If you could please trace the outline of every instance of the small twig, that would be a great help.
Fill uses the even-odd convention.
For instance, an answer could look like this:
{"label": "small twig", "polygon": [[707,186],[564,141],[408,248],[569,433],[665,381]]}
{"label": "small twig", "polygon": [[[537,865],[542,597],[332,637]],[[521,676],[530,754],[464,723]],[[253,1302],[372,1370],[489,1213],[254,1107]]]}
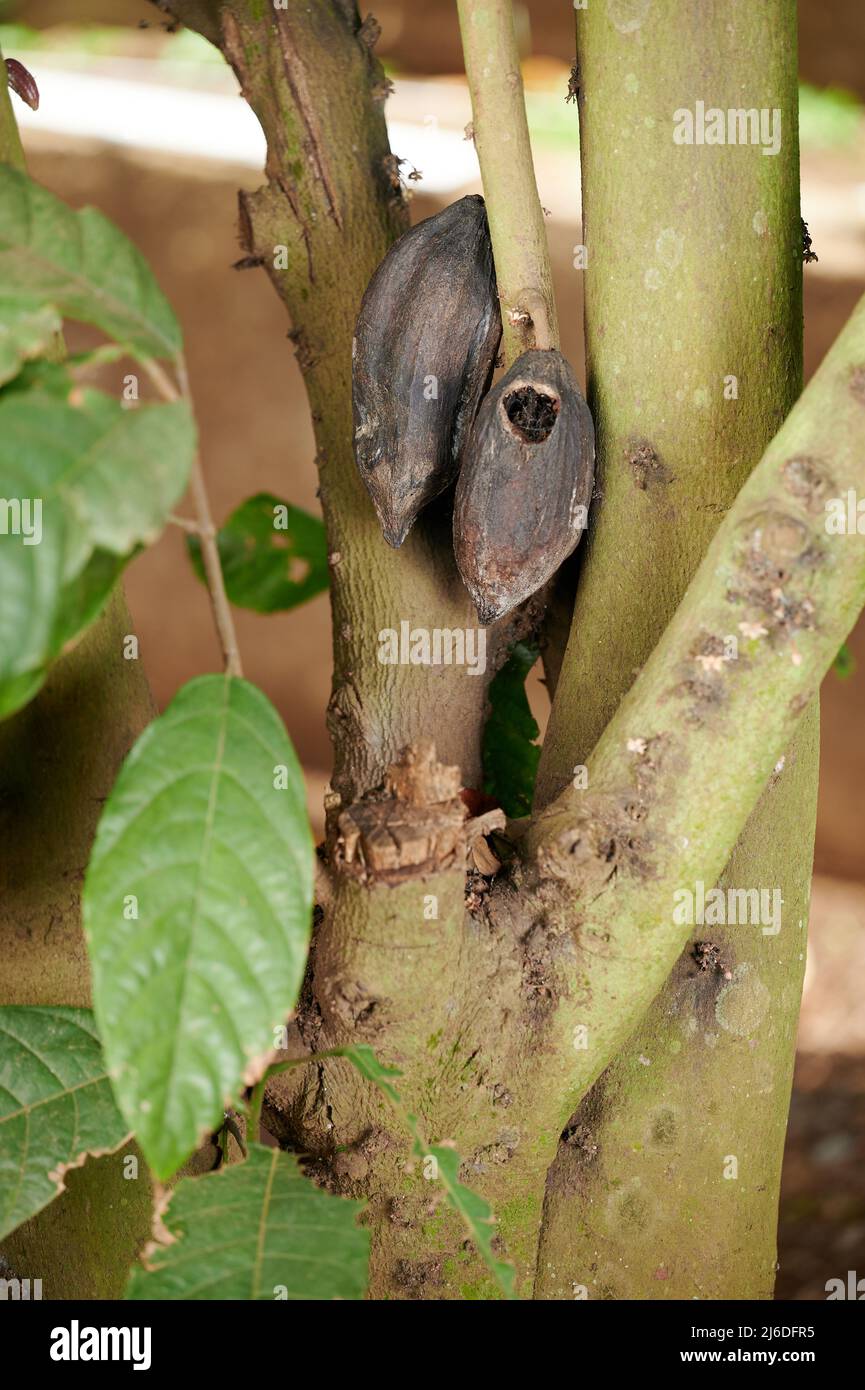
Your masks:
{"label": "small twig", "polygon": [[499,295],[502,307],[504,360],[507,367],[530,348],[546,349],[558,346],[558,326],[543,210],[537,193],[511,0],[457,0],[466,72],[472,100],[472,131],[480,165],[494,255]]}
{"label": "small twig", "polygon": [[186,517],[174,514],[170,514],[167,519],[169,523],[174,524],[188,533],[196,536],[200,534],[197,521]]}
{"label": "small twig", "polygon": [[181,392],[164,369],[155,359],[145,358],[140,362],[146,373],[150,378],[160,395],[169,402],[174,402],[181,398]]}
{"label": "small twig", "polygon": [[[235,628],[226,592],[216,537],[217,533],[212,518],[200,457],[196,454],[192,467],[190,481],[197,521],[195,528],[200,540],[201,552],[216,627],[222,649],[225,675],[240,678],[243,674]],[[162,367],[152,359],[143,360],[142,366],[164,399],[174,401],[182,398],[191,404],[188,374],[183,356],[178,356],[175,363],[180,389],[178,390]],[[186,519],[171,518],[182,525]]]}

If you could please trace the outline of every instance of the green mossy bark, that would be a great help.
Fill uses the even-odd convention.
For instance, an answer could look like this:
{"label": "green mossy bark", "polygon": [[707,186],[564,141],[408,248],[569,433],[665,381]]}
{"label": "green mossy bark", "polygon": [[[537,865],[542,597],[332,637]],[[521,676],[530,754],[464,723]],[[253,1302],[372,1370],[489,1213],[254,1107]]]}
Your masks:
{"label": "green mossy bark", "polygon": [[[541,912],[547,943],[570,942],[570,995],[560,999],[557,1012],[585,1026],[569,1069],[575,1106],[627,1041],[670,974],[690,935],[677,894],[720,881],[752,811],[789,756],[799,725],[865,602],[865,542],[853,528],[837,535],[827,527],[827,504],[863,487],[861,432],[865,403],[865,297],[719,526],[678,610],[587,760],[588,790],[570,785],[531,822],[519,845],[527,869],[520,894],[523,917]],[[719,656],[727,634],[738,629],[744,642],[736,658]]]}
{"label": "green mossy bark", "polygon": [[[537,786],[540,805],[550,801],[593,747],[667,623],[721,518],[798,395],[801,369],[801,232],[799,219],[795,9],[785,0],[737,0],[722,7],[658,0],[651,6],[600,6],[578,15],[578,33],[589,387],[598,434],[600,502],[590,522],[588,548]],[[817,711],[806,717],[779,777],[749,821],[719,886],[781,888],[785,907],[779,937],[762,936],[759,926],[695,928],[694,942],[716,942],[728,971],[700,971],[690,944],[644,1022],[576,1113],[549,1177],[535,1296],[624,1298],[769,1297],[773,1286],[777,1200],[802,978],[816,799]],[[679,146],[672,141],[673,111],[701,100],[708,106],[780,109],[782,149],[773,157],[752,146]],[[739,399],[725,399],[725,389],[735,375]],[[706,769],[706,799],[712,804],[711,768]]]}
{"label": "green mossy bark", "polygon": [[[151,1232],[152,1188],[148,1167],[135,1144],[129,1143],[117,1153],[88,1161],[66,1175],[64,1192],[31,1221],[20,1227],[4,1242],[3,1255],[19,1277],[41,1278],[43,1300],[122,1299],[130,1270]],[[137,1159],[138,1177],[124,1176],[124,1161],[131,1156]]]}
{"label": "green mossy bark", "polygon": [[[774,1282],[778,1191],[792,1078],[797,1018],[805,960],[811,857],[801,841],[813,832],[816,808],[817,719],[809,714],[798,737],[796,759],[779,784],[767,791],[750,820],[720,884],[725,888],[777,885],[784,899],[780,934],[764,935],[760,925],[698,926],[667,983],[641,1024],[572,1117],[549,1176],[535,1293],[538,1298],[645,1299],[770,1298]],[[719,947],[718,964],[702,970],[698,961],[708,942]]]}

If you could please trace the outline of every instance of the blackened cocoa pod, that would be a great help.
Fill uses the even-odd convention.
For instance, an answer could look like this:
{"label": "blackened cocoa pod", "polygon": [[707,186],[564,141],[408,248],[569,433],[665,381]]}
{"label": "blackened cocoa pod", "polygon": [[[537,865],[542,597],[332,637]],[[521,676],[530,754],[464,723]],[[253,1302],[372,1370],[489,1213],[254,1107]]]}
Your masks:
{"label": "blackened cocoa pod", "polygon": [[375,507],[386,541],[400,547],[420,510],[452,483],[459,469],[461,453],[480,398],[489,381],[502,332],[491,245],[484,203],[480,196],[467,196],[408,231],[394,244],[372,278],[362,301],[353,344],[353,402],[356,462]]}
{"label": "blackened cocoa pod", "polygon": [[594,430],[591,415],[568,361],[556,350],[532,350],[523,354],[483,400],[468,441],[456,491],[454,514],[454,547],[458,567],[484,625],[496,620],[539,589],[576,547],[585,525],[594,477]]}

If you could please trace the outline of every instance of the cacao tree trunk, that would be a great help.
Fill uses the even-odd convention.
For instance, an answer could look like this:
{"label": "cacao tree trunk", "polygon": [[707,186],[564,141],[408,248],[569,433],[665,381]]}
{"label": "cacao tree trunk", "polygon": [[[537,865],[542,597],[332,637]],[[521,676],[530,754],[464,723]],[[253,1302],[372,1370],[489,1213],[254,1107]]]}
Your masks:
{"label": "cacao tree trunk", "polygon": [[[43,689],[22,711],[0,725],[0,995],[3,1004],[90,1006],[90,977],[81,919],[81,890],[96,825],[124,757],[155,711],[141,663],[123,659],[124,637],[134,629],[119,591],[95,626],[52,669]],[[3,1242],[4,1257],[19,1276],[43,1279],[43,1298],[121,1298],[131,1263],[149,1236],[152,1212],[151,1187],[147,1165],[132,1142],[116,1154],[89,1160],[66,1178],[66,1192],[31,1221],[21,1226]],[[123,1163],[129,1155],[137,1159],[137,1169]]]}
{"label": "cacao tree trunk", "polygon": [[[718,523],[799,393],[801,369],[801,233],[799,203],[795,8],[785,0],[715,4],[658,0],[650,6],[599,5],[578,13],[578,66],[586,275],[586,328],[590,400],[598,434],[599,492],[539,775],[538,804],[549,802],[588,755],[676,607]],[[694,937],[639,1029],[571,1119],[548,1179],[536,1296],[611,1298],[771,1297],[774,1276],[777,1205],[803,971],[816,801],[818,739],[814,708],[741,838],[720,887],[780,890],[784,913],[777,937],[758,925],[694,926]],[[758,145],[678,145],[672,140],[675,109],[705,107],[779,110],[781,150],[771,157]],[[722,745],[692,774],[704,780],[707,815],[712,810],[713,759],[725,757]]]}

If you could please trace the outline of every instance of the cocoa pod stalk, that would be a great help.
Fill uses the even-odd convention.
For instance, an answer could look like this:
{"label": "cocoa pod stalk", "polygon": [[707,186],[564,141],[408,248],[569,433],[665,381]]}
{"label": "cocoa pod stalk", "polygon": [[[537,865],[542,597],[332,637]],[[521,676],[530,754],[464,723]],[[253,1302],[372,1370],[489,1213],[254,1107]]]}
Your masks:
{"label": "cocoa pod stalk", "polygon": [[594,431],[592,418],[570,365],[558,350],[550,349],[526,351],[482,401],[468,441],[456,492],[454,514],[454,546],[458,568],[484,625],[502,616],[540,588],[576,547],[585,525],[594,477]]}
{"label": "cocoa pod stalk", "polygon": [[482,392],[489,382],[502,328],[484,200],[478,196],[467,196],[408,231],[395,243],[371,279],[362,301],[353,344],[353,403],[356,463],[374,504],[386,541],[400,547],[420,510],[452,483],[459,469],[461,453]]}

